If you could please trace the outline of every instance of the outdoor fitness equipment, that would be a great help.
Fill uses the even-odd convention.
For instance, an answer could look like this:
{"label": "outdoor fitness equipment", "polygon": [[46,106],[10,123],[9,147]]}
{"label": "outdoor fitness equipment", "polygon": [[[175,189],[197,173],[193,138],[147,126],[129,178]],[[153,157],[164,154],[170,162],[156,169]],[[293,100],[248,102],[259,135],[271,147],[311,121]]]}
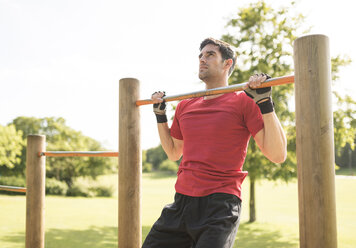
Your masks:
{"label": "outdoor fitness equipment", "polygon": [[[334,161],[333,122],[331,106],[331,71],[329,49],[329,38],[323,35],[309,35],[298,38],[294,43],[294,59],[295,75],[267,80],[265,86],[269,83],[291,83],[295,80],[296,129],[298,176],[299,213],[300,248],[312,247],[337,248]],[[119,86],[119,153],[111,154],[119,157],[119,184],[118,237],[119,247],[140,248],[142,239],[141,218],[141,172],[140,117],[139,106],[152,103],[151,99],[139,100],[139,80],[132,78],[120,79]],[[44,208],[45,186],[45,156],[62,156],[67,155],[76,156],[95,155],[91,152],[45,152],[45,136],[37,135],[29,135],[27,141],[27,164],[26,221],[26,248],[44,248]],[[166,101],[170,101],[242,90],[244,85],[240,84],[223,88],[168,97],[164,97]],[[99,155],[110,155],[104,152]]]}

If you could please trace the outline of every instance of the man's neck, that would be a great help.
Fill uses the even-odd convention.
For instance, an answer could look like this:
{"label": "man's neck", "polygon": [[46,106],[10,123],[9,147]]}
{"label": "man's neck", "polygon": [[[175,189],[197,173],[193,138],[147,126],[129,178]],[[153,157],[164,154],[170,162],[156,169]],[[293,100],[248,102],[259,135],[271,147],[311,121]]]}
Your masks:
{"label": "man's neck", "polygon": [[222,80],[220,81],[213,81],[203,82],[207,85],[206,86],[207,91],[208,89],[212,89],[221,87],[225,87],[229,85],[228,84],[227,80]]}
{"label": "man's neck", "polygon": [[[225,81],[224,80],[220,81],[206,82],[205,81],[207,91],[208,89],[212,89],[221,87],[225,87],[229,85],[228,84],[227,80]],[[215,98],[220,96],[224,94],[217,94],[219,95],[214,95],[206,96],[205,95],[204,100],[207,100]]]}

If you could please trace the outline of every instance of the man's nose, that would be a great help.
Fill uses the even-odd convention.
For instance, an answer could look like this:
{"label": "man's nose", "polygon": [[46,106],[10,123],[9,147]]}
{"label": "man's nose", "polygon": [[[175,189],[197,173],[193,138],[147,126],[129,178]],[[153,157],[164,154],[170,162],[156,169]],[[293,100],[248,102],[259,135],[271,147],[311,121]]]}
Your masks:
{"label": "man's nose", "polygon": [[201,64],[205,64],[206,63],[206,59],[205,56],[203,56],[199,58],[199,60]]}

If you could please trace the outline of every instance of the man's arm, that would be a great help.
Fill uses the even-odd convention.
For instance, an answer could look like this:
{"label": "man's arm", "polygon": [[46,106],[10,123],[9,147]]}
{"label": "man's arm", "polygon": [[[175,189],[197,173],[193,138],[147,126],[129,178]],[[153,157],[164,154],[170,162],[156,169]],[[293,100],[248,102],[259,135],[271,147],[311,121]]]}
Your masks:
{"label": "man's arm", "polygon": [[171,136],[170,133],[168,126],[168,125],[167,121],[166,123],[157,123],[159,135],[160,136],[161,144],[169,159],[173,161],[179,160],[182,155],[183,151],[183,140],[176,139]]}
{"label": "man's arm", "polygon": [[254,138],[258,146],[264,155],[271,161],[275,163],[282,163],[285,161],[287,153],[287,143],[285,135],[281,125],[275,113],[271,112],[272,113],[263,114],[264,128],[257,133]]}
{"label": "man's arm", "polygon": [[271,88],[266,88],[258,90],[254,90],[255,87],[257,87],[268,78],[268,75],[262,74],[251,76],[248,84],[248,88],[245,89],[246,94],[252,98],[260,108],[263,117],[264,123],[264,128],[257,133],[254,138],[258,146],[264,155],[271,161],[275,163],[282,163],[285,161],[287,154],[287,143],[285,135],[282,127],[277,116],[274,111],[273,104],[271,97]]}
{"label": "man's arm", "polygon": [[168,125],[166,114],[166,105],[162,98],[164,96],[164,92],[157,92],[152,95],[154,113],[156,114],[158,131],[159,133],[161,144],[163,148],[169,159],[174,161],[179,160],[182,155],[183,151],[183,140],[175,139],[170,135],[170,131]]}

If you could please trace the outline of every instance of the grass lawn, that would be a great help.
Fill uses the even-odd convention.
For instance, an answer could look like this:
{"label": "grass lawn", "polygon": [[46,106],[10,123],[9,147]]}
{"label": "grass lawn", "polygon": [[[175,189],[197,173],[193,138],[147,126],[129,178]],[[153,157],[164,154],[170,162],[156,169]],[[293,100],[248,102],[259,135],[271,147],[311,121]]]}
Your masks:
{"label": "grass lawn", "polygon": [[[46,247],[53,248],[79,248],[83,247],[110,248],[117,247],[117,209],[118,205],[117,196],[110,198],[76,198],[47,196],[46,201]],[[251,224],[247,223],[248,217],[248,180],[243,184],[243,203],[242,220],[234,247],[254,248],[259,247],[299,247],[298,236],[298,213],[297,186],[296,182],[287,184],[264,181],[257,184],[257,222]],[[161,174],[154,173],[143,175],[142,191],[143,195],[142,203],[143,215],[142,221],[143,225],[143,238],[145,238],[151,226],[160,214],[162,206],[173,201],[175,177],[168,177]],[[0,195],[0,248],[23,248],[25,236],[25,197]],[[356,227],[356,179],[336,178],[336,185],[338,233],[339,247],[346,248],[355,247],[356,241],[355,231]],[[117,185],[117,176],[113,175],[101,178],[112,185]]]}

